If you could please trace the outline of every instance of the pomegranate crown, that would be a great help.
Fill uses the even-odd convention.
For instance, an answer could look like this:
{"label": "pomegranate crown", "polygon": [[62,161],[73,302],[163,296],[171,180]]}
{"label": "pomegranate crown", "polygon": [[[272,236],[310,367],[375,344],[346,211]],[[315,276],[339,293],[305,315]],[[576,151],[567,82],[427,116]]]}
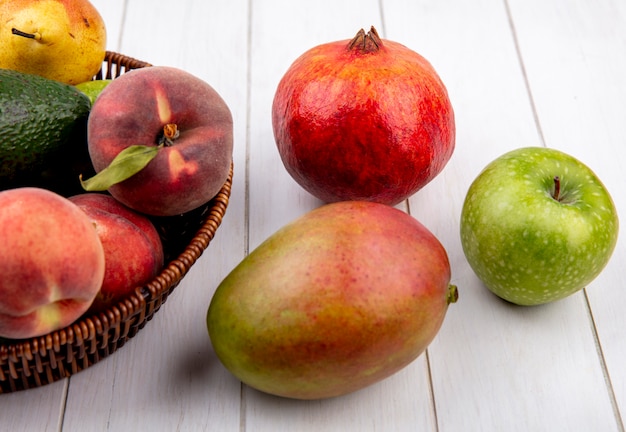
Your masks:
{"label": "pomegranate crown", "polygon": [[378,34],[378,33],[374,26],[371,26],[370,31],[366,33],[362,28],[358,31],[354,38],[349,42],[348,46],[348,50],[358,50],[363,53],[366,53],[378,51],[382,46],[382,41]]}

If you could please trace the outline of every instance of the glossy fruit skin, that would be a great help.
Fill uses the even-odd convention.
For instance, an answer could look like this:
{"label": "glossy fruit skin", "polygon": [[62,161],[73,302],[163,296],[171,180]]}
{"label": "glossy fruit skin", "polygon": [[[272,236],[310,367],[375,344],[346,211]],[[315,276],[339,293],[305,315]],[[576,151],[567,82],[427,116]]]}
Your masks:
{"label": "glossy fruit skin", "polygon": [[[106,47],[106,27],[103,19],[96,8],[87,0],[12,0],[0,2],[0,67],[43,76],[50,79],[73,85],[89,80],[98,72],[104,59]],[[13,28],[37,37],[29,38],[12,34]]]}
{"label": "glossy fruit skin", "polygon": [[[499,157],[486,166],[468,189],[461,215],[461,243],[469,264],[488,289],[503,299],[518,305],[538,305],[562,299],[578,291],[595,279],[609,261],[617,241],[619,224],[617,212],[609,192],[592,170],[573,157],[557,150],[539,147],[529,147],[514,150]],[[554,199],[555,176],[559,176],[561,200]]]}
{"label": "glossy fruit skin", "polygon": [[86,95],[89,99],[92,105],[95,101],[95,100],[106,86],[112,82],[112,79],[100,79],[98,80],[92,80],[80,83],[74,86],[79,90]]}
{"label": "glossy fruit skin", "polygon": [[390,206],[369,202],[346,201],[326,205],[310,212],[280,229],[257,248],[234,269],[217,288],[207,314],[207,326],[216,355],[234,375],[250,386],[268,393],[296,399],[316,399],[332,397],[355,391],[389,376],[408,364],[421,354],[440,329],[449,303],[456,301],[456,287],[450,285],[450,269],[446,251],[432,233],[412,217]]}
{"label": "glossy fruit skin", "polygon": [[319,45],[302,54],[289,68],[278,84],[272,107],[272,122],[275,139],[283,164],[291,176],[306,190],[323,201],[366,200],[389,204],[395,204],[410,196],[427,184],[444,168],[453,153],[455,142],[454,113],[445,86],[429,62],[417,53],[398,43],[381,39],[370,31],[367,36],[360,33],[362,39],[340,41]]}

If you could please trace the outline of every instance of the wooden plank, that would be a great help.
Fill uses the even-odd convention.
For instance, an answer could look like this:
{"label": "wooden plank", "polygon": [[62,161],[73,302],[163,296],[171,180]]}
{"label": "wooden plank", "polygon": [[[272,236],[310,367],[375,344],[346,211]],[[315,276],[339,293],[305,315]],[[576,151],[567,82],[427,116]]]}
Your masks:
{"label": "wooden plank", "polygon": [[0,416],[2,423],[13,430],[35,431],[43,431],[50,432],[60,430],[68,381],[62,380],[57,382],[38,388],[0,395]]}
{"label": "wooden plank", "polygon": [[[68,380],[63,380],[43,387],[0,396],[0,416],[4,425],[10,425],[12,430],[54,431],[60,430],[64,411]],[[118,31],[123,11],[123,0],[94,0],[93,3],[102,16],[107,26],[107,36],[108,47],[114,46],[116,39],[115,35]]]}
{"label": "wooden plank", "polygon": [[542,144],[536,125],[505,7],[501,1],[414,3],[386,0],[384,9],[387,36],[403,40],[429,58],[448,86],[457,118],[457,147],[451,162],[442,174],[410,200],[411,213],[434,231],[449,251],[454,281],[459,286],[460,300],[450,310],[441,332],[429,350],[439,431],[471,430],[615,430],[616,426],[600,363],[594,349],[593,331],[582,293],[556,304],[537,308],[512,307],[491,295],[476,278],[463,256],[459,236],[459,217],[464,197],[470,183],[485,165],[500,154],[517,147]]}
{"label": "wooden plank", "polygon": [[139,334],[114,355],[89,369],[71,378],[64,428],[71,430],[237,430],[239,426],[240,384],[219,365],[210,345],[205,322],[206,312],[213,292],[217,285],[243,256],[245,233],[245,166],[247,62],[247,2],[243,0],[223,3],[160,1],[144,0],[127,3],[125,25],[121,30],[120,52],[159,65],[178,67],[196,75],[210,84],[220,93],[231,109],[235,125],[235,176],[227,213],[212,243],[160,310]]}
{"label": "wooden plank", "polygon": [[[296,184],[286,172],[275,147],[271,123],[271,106],[276,86],[288,67],[300,54],[316,45],[337,40],[350,40],[360,28],[368,29],[372,25],[382,27],[378,2],[372,1],[360,2],[357,7],[348,2],[322,1],[309,3],[303,8],[301,4],[284,0],[253,3],[252,13],[251,77],[249,170],[250,230],[250,250],[283,225],[311,209],[322,204]],[[325,401],[295,401],[269,396],[245,387],[243,395],[245,409],[245,429],[257,431],[297,431],[394,430],[433,430],[435,426],[425,355],[390,379],[353,394]]]}
{"label": "wooden plank", "polygon": [[[626,254],[621,238],[612,262],[587,291],[591,312],[584,292],[547,307],[519,308],[502,303],[482,286],[467,264],[460,247],[458,219],[468,185],[488,162],[511,148],[544,144],[570,152],[594,168],[613,194],[620,214],[625,212],[621,173],[626,157],[621,140],[626,134],[623,118],[625,98],[623,49],[626,44],[626,3],[614,0],[556,2],[534,0],[418,1],[386,0],[355,3],[325,0],[303,4],[284,0],[215,2],[158,0],[92,0],[107,22],[110,49],[157,64],[181,67],[208,81],[224,96],[235,117],[235,182],[228,212],[215,240],[153,320],[117,354],[64,382],[0,397],[0,419],[14,430],[134,430],[315,431],[434,430],[443,431],[553,431],[624,430],[618,419],[626,407],[626,332],[622,313],[626,300],[619,295],[621,266]],[[405,44],[428,58],[446,82],[457,117],[457,150],[443,173],[408,201],[410,212],[438,236],[448,251],[460,298],[450,309],[443,327],[425,355],[391,378],[351,395],[324,401],[295,401],[272,397],[243,386],[223,368],[212,351],[204,325],[205,312],[216,285],[246,253],[287,222],[321,204],[295,184],[283,168],[274,145],[270,112],[274,91],[282,74],[299,54],[318,43],[349,38],[359,29],[374,24],[385,37]],[[522,62],[515,51],[518,42]]]}
{"label": "wooden plank", "polygon": [[[626,45],[626,3],[616,0],[603,0],[590,4],[581,0],[568,2],[567,7],[559,2],[521,1],[510,1],[520,47],[546,143],[573,155],[592,168],[604,183],[612,195],[620,216],[626,215],[626,192],[624,188],[623,171],[626,164],[626,155],[623,150],[626,127],[623,114],[626,110],[626,87],[623,80],[626,75],[626,62],[622,54]],[[626,329],[623,312],[626,308],[626,298],[620,294],[623,284],[623,264],[626,259],[626,243],[621,235],[610,263],[603,272],[587,289],[594,319],[598,332],[603,356],[608,368],[608,378],[614,390],[617,404],[623,419],[626,412],[626,370],[623,363],[626,358]]]}
{"label": "wooden plank", "polygon": [[124,0],[92,0],[91,2],[101,15],[105,23],[107,34],[107,49],[113,51],[119,51],[120,47],[120,39],[124,16],[125,7],[127,2]]}

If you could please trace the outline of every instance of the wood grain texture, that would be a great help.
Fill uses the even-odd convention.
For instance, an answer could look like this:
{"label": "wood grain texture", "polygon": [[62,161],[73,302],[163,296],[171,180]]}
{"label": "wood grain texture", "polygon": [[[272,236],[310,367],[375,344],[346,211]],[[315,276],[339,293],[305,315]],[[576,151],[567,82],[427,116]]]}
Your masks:
{"label": "wood grain texture", "polygon": [[[294,60],[307,49],[326,42],[351,39],[360,28],[381,27],[381,18],[377,1],[360,1],[357,9],[351,2],[318,1],[303,8],[301,4],[285,0],[281,2],[258,2],[252,7],[250,128],[249,175],[250,222],[249,229],[251,250],[280,227],[321,203],[298,186],[285,171],[275,146],[271,124],[271,106],[275,90],[279,80]],[[432,430],[435,426],[426,362],[423,356],[401,373],[388,381],[348,396],[328,401],[298,402],[272,397],[247,388],[243,390],[246,430],[263,431],[290,431],[295,429],[304,431],[385,430]],[[276,21],[277,11],[290,19]]]}
{"label": "wood grain texture", "polygon": [[[481,168],[504,152],[519,147],[544,145],[531,98],[534,88],[526,85],[525,57],[518,57],[515,33],[503,2],[489,0],[469,3],[465,8],[458,2],[446,1],[409,11],[403,2],[386,2],[385,16],[390,34],[396,27],[405,30],[396,37],[424,45],[423,50],[447,83],[456,112],[458,129],[457,148],[450,164],[440,176],[410,199],[412,213],[436,233],[450,252],[454,281],[459,285],[460,300],[450,311],[439,337],[429,349],[440,430],[585,430],[594,428],[614,430],[616,426],[609,393],[604,383],[602,365],[594,347],[594,333],[583,293],[561,302],[541,308],[516,308],[499,301],[484,288],[468,266],[461,249],[458,223],[465,192]],[[411,32],[406,17],[419,17]],[[466,19],[471,15],[479,19]],[[585,392],[578,392],[579,385]]]}
{"label": "wood grain texture", "polygon": [[[604,0],[591,5],[583,1],[575,1],[565,7],[557,2],[525,1],[511,0],[511,11],[515,21],[520,46],[545,140],[547,145],[567,152],[580,159],[596,172],[613,196],[619,215],[626,215],[626,195],[624,191],[624,168],[626,161],[624,146],[626,127],[623,117],[626,110],[626,86],[623,78],[626,73],[626,62],[623,54],[626,47],[626,4],[619,1]],[[618,414],[623,418],[626,412],[626,370],[623,365],[626,358],[626,329],[623,312],[626,308],[626,299],[621,293],[626,247],[621,234],[613,256],[603,273],[586,289],[599,338],[601,353],[606,364],[608,385],[615,392]]]}
{"label": "wood grain texture", "polygon": [[[243,258],[245,251],[245,170],[247,50],[247,3],[243,1],[215,4],[168,1],[157,3],[147,0],[129,2],[124,13],[125,19],[119,51],[154,64],[179,67],[205,80],[219,92],[231,109],[234,123],[234,157],[235,175],[227,212],[214,240],[153,320],[126,346],[103,364],[72,377],[66,412],[91,412],[90,417],[66,415],[64,426],[70,430],[233,430],[239,426],[239,402],[240,384],[223,369],[213,354],[206,329],[205,316],[213,292],[219,282]],[[95,381],[102,391],[91,393]],[[203,25],[189,25],[197,21]]]}
{"label": "wood grain texture", "polygon": [[[626,193],[623,182],[626,93],[626,3],[616,0],[560,2],[556,0],[417,0],[388,0],[293,2],[286,0],[207,2],[199,0],[92,0],[107,22],[109,49],[156,64],[180,67],[207,81],[222,95],[232,110],[235,127],[235,175],[229,208],[214,241],[152,321],[122,349],[109,358],[67,380],[39,389],[0,396],[0,418],[14,430],[69,431],[147,430],[168,431],[435,431],[624,431],[622,420],[626,407],[626,297],[622,295],[622,264],[626,259],[623,235],[607,268],[586,290],[549,306],[518,308],[498,300],[476,279],[463,254],[458,233],[461,208],[469,185],[487,163],[509,150],[525,146],[549,146],[573,154],[594,169],[612,193],[620,214],[626,214]],[[300,188],[285,171],[273,141],[271,106],[276,85],[289,66],[304,51],[321,43],[351,38],[358,29],[375,25],[382,37],[400,42],[429,59],[446,85],[456,114],[456,151],[441,175],[400,206],[436,234],[449,253],[454,283],[459,286],[460,300],[450,308],[442,329],[424,355],[391,378],[347,396],[321,401],[295,401],[266,395],[242,385],[219,362],[210,345],[204,321],[210,299],[219,282],[248,253],[280,227],[322,203]]]}

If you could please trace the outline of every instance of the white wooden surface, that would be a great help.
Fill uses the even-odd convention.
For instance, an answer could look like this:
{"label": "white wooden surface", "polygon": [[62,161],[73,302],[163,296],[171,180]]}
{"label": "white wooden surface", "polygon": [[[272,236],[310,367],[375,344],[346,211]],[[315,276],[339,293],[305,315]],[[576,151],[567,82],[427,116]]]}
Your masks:
{"label": "white wooden surface", "polygon": [[[69,379],[41,388],[0,396],[0,420],[3,430],[28,431],[330,431],[623,431],[626,406],[626,303],[621,272],[626,255],[626,246],[621,238],[608,268],[585,290],[560,302],[536,308],[514,308],[495,298],[477,280],[463,256],[458,235],[459,216],[466,189],[484,165],[509,149],[530,145],[556,147],[581,159],[597,172],[610,190],[622,215],[626,215],[626,196],[622,168],[626,163],[626,2],[619,0],[410,0],[318,0],[310,3],[285,0],[230,0],[226,2],[199,0],[92,0],[107,22],[110,49],[156,64],[176,66],[198,75],[216,88],[231,107],[235,122],[235,181],[228,211],[215,240],[152,321],[118,353]],[[460,287],[460,301],[451,307],[439,335],[424,354],[401,372],[378,384],[347,396],[325,401],[294,401],[265,395],[241,385],[221,365],[213,354],[205,327],[206,310],[215,287],[247,253],[286,222],[321,204],[294,183],[283,168],[273,142],[270,113],[275,86],[292,61],[305,50],[320,43],[351,38],[359,28],[375,25],[383,37],[399,41],[430,59],[448,88],[457,119],[457,150],[442,174],[401,206],[430,228],[449,251],[454,283]]]}

